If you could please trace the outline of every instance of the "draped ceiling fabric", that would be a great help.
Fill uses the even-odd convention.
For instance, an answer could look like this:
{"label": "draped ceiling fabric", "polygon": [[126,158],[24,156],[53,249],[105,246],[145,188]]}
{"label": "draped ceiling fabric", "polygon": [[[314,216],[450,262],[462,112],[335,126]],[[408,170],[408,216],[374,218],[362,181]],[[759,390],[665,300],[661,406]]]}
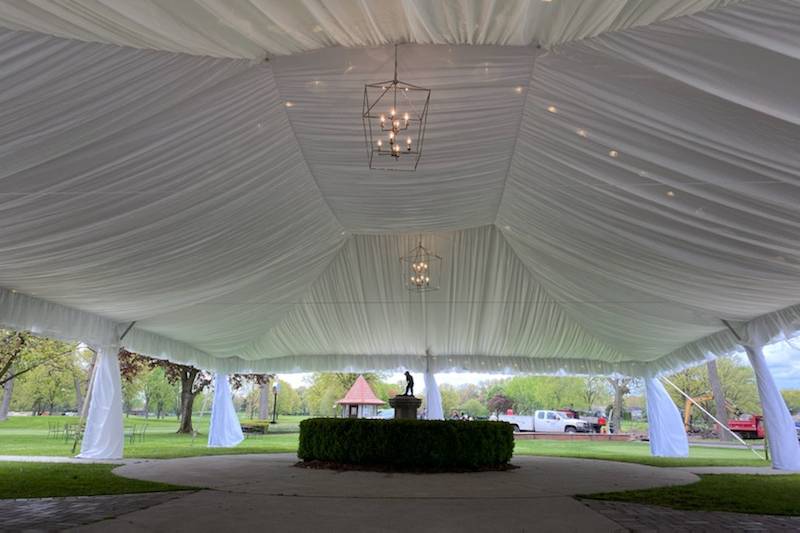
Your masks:
{"label": "draped ceiling fabric", "polygon": [[[475,2],[167,2],[43,2],[12,0],[0,6],[0,137],[0,323],[96,344],[136,323],[121,343],[133,351],[227,372],[426,368],[425,350],[431,351],[430,372],[449,370],[648,374],[677,368],[738,349],[737,340],[720,324],[721,317],[774,340],[800,331],[800,99],[800,2],[633,1]],[[392,76],[392,42],[409,42],[400,47],[400,78],[433,89],[424,153],[417,173],[368,171],[360,115],[364,84]],[[421,299],[403,289],[399,259],[419,237],[444,258],[439,290]]]}

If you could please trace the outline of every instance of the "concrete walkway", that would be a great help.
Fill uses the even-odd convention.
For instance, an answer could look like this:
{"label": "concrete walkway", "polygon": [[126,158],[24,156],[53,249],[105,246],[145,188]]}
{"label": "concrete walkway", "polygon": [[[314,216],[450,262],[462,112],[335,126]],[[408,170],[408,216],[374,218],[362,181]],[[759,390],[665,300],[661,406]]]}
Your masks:
{"label": "concrete walkway", "polygon": [[133,478],[200,486],[208,489],[180,496],[155,506],[84,527],[80,531],[176,531],[257,530],[266,526],[284,532],[305,531],[348,532],[371,531],[461,532],[574,530],[579,531],[623,531],[618,524],[573,498],[574,494],[646,488],[695,482],[698,478],[690,472],[625,463],[549,457],[515,457],[513,462],[522,468],[513,471],[460,474],[392,474],[365,472],[340,472],[294,468],[296,457],[292,454],[200,457],[125,465],[114,471],[120,475]]}

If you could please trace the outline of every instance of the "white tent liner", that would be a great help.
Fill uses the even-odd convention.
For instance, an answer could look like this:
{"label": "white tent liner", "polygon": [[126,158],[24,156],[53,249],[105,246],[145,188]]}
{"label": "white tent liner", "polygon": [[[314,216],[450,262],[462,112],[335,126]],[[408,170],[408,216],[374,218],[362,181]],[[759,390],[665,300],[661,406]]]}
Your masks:
{"label": "white tent liner", "polygon": [[[800,137],[800,3],[773,0],[721,6],[719,2],[625,2],[391,3],[308,2],[179,4],[154,1],[132,11],[123,2],[7,3],[1,8],[0,48],[0,287],[0,323],[100,345],[136,321],[122,344],[130,350],[226,372],[426,368],[425,351],[432,352],[431,370],[649,374],[685,366],[739,347],[719,319],[743,323],[747,332],[778,339],[800,331],[800,164],[796,158]],[[360,118],[363,84],[391,77],[392,46],[398,40],[411,42],[400,47],[400,78],[433,89],[425,152],[416,173],[368,171]],[[403,289],[398,258],[415,244],[418,235],[445,259],[441,287],[423,303]],[[403,9],[403,24],[389,27],[391,9]]]}
{"label": "white tent liner", "polygon": [[294,53],[334,46],[361,47],[396,43],[526,45],[539,42],[547,46],[656,22],[732,3],[728,0],[603,0],[581,1],[517,0],[491,1],[371,0],[367,2],[356,0],[253,0],[233,2],[229,0],[176,1],[172,0],[139,0],[133,3],[128,0],[73,0],[61,1],[15,0],[2,8],[0,25],[11,29],[34,31],[83,40],[217,57],[257,58]]}

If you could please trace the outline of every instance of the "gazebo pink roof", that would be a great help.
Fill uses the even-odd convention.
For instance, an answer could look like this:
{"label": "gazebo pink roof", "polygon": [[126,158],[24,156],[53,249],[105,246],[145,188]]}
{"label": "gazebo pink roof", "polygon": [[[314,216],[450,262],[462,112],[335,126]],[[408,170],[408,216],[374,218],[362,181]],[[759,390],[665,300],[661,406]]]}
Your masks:
{"label": "gazebo pink roof", "polygon": [[386,403],[377,397],[366,380],[363,375],[359,375],[355,382],[343,399],[337,401],[337,404],[358,405],[382,405]]}

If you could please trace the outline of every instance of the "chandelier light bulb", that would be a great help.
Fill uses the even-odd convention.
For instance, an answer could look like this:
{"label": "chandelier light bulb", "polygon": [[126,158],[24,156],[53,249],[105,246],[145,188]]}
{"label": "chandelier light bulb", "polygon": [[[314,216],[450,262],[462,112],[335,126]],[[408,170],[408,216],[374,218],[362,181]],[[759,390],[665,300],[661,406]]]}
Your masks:
{"label": "chandelier light bulb", "polygon": [[390,110],[390,116],[393,117],[395,116],[395,112],[396,113],[394,108]]}
{"label": "chandelier light bulb", "polygon": [[386,120],[385,114],[384,116],[383,113],[380,117],[381,124],[382,122],[383,124]]}

